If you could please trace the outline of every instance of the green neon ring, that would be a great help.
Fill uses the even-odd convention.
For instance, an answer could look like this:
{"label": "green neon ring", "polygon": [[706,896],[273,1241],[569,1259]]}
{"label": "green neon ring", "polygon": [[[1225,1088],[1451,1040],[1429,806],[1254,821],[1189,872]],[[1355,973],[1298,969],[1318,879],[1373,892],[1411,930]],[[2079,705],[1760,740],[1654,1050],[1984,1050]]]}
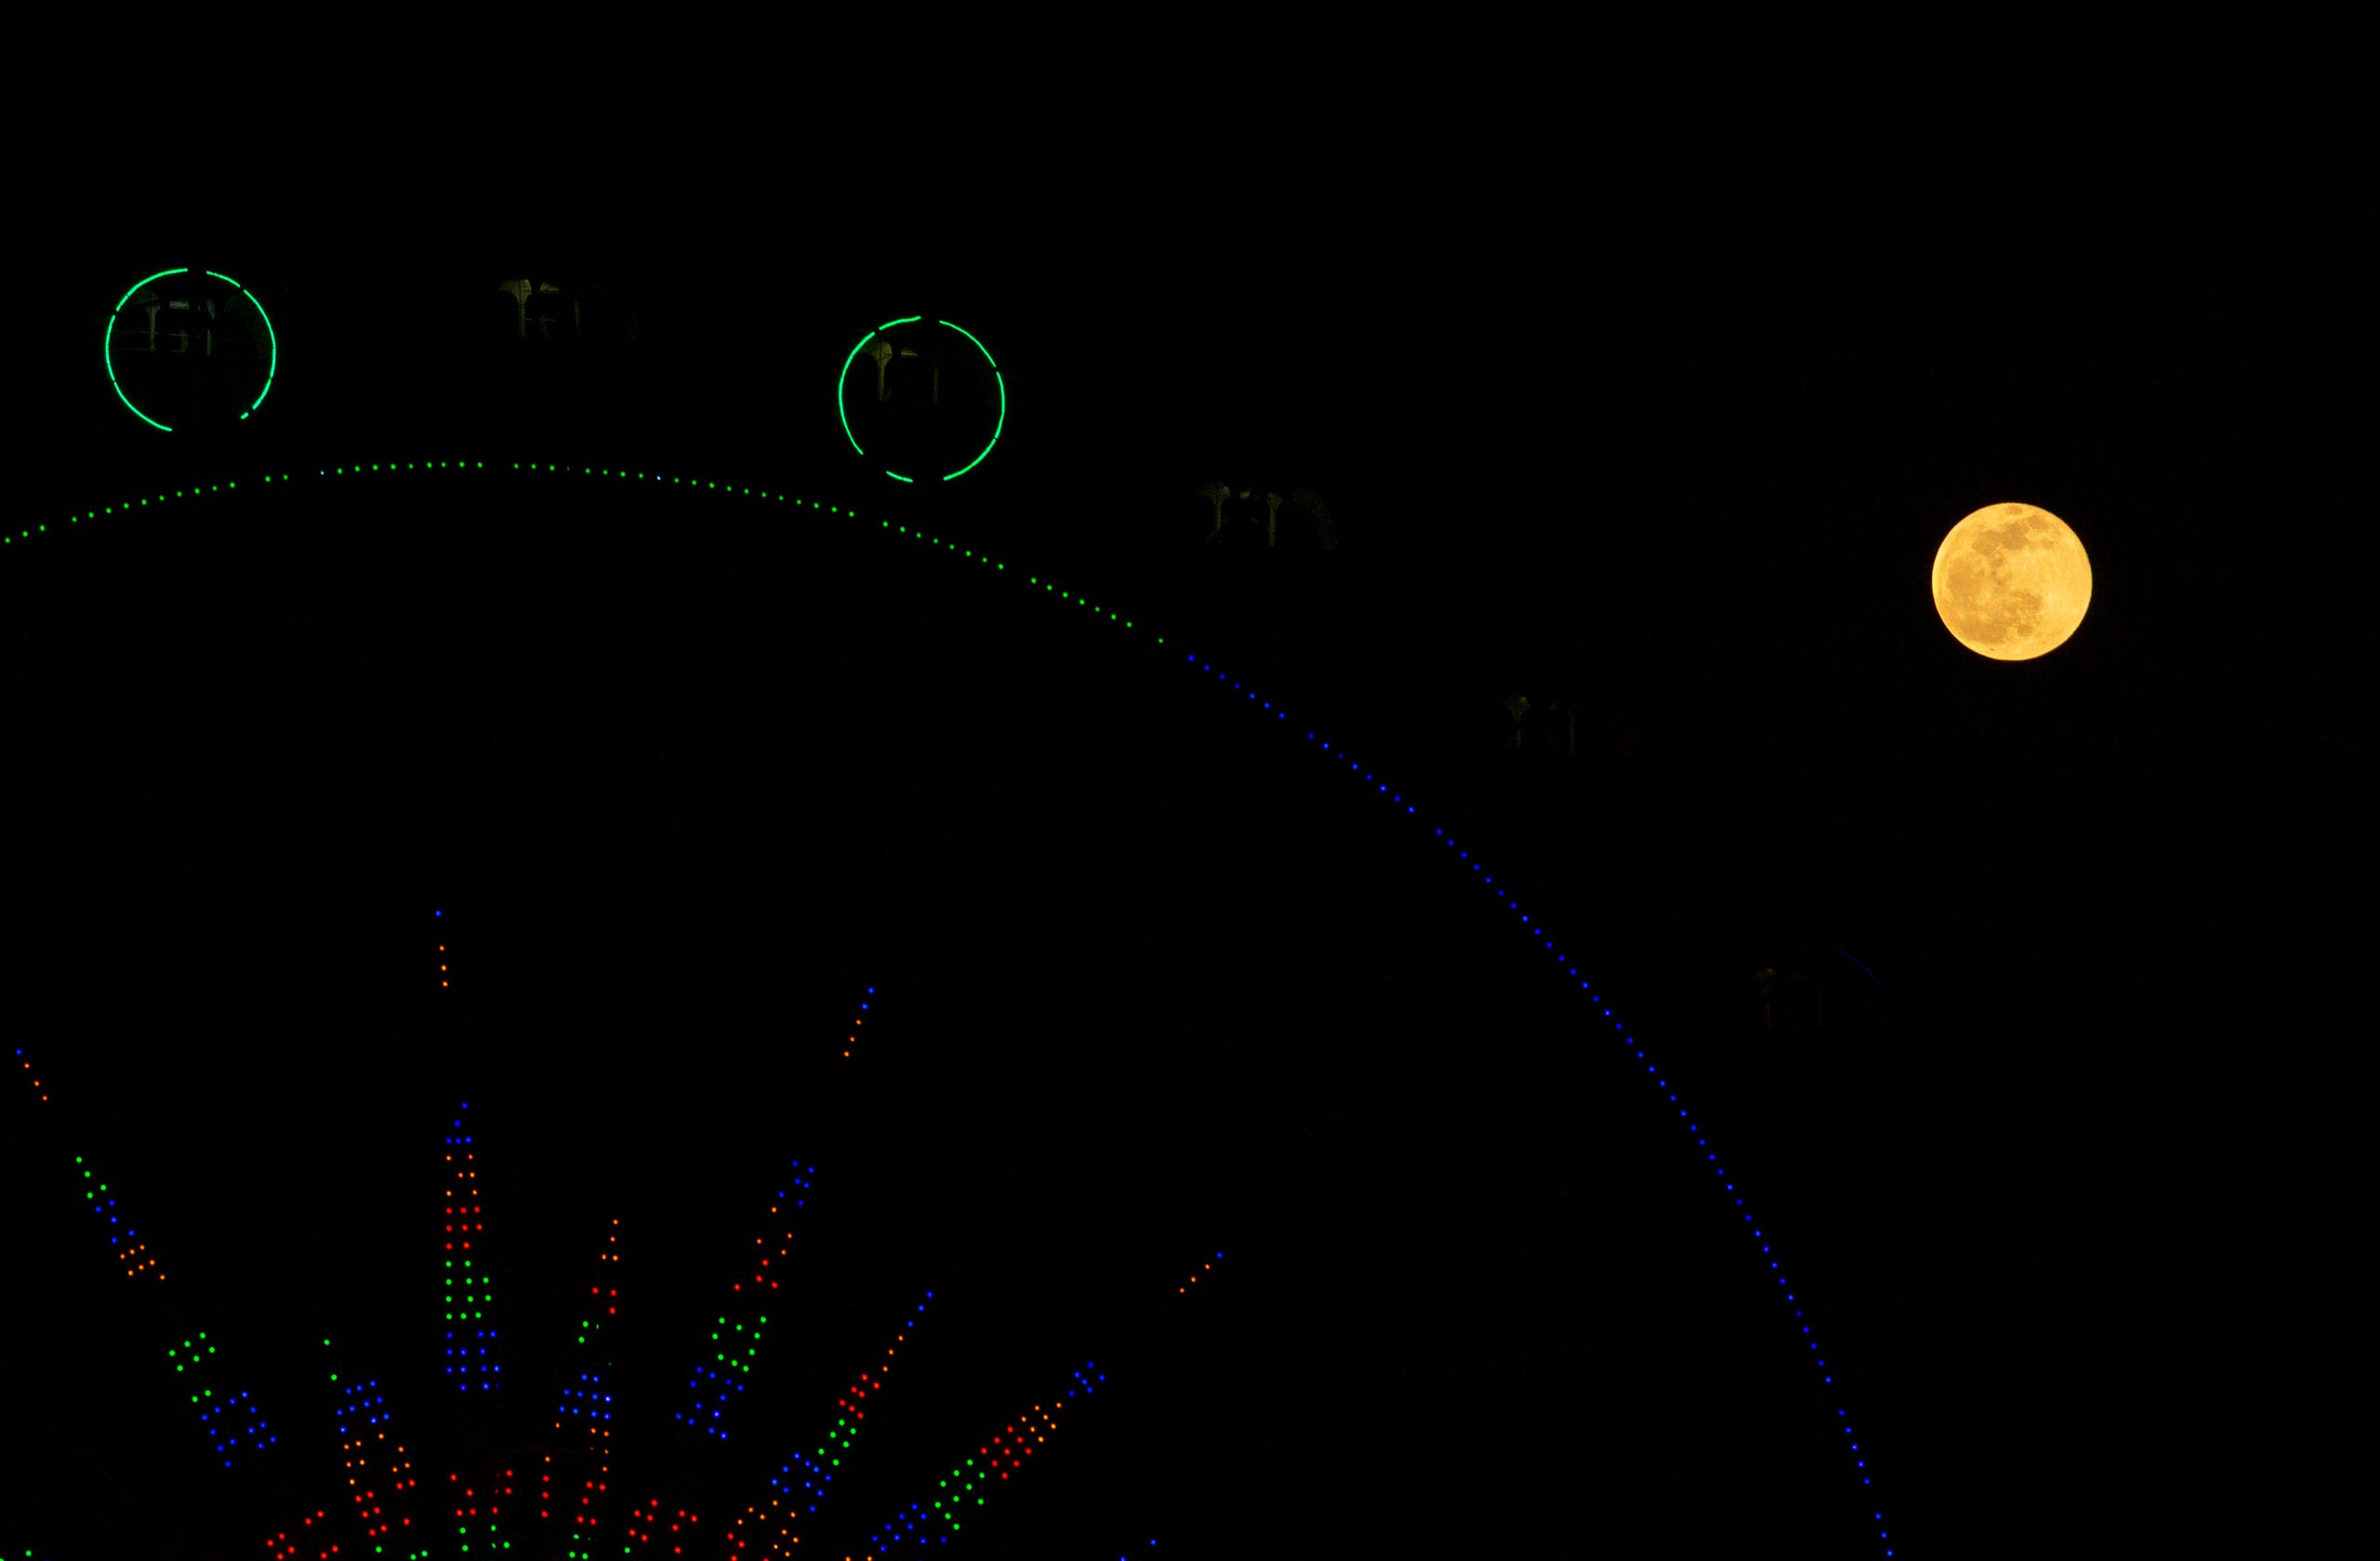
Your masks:
{"label": "green neon ring", "polygon": [[[185,274],[192,269],[185,267],[162,271],[135,283],[110,311],[102,355],[112,387],[133,415],[165,432],[173,430],[142,413],[125,393],[113,371],[112,347],[113,326],[122,310],[142,288],[163,277]],[[248,290],[229,277],[210,271],[203,273],[234,287],[255,307],[267,326],[270,354],[264,387],[250,406],[240,414],[240,420],[246,420],[270,392],[277,369],[277,335],[264,308]]]}
{"label": "green neon ring", "polygon": [[[987,348],[969,331],[948,321],[936,321],[966,337],[984,355],[993,374],[999,395],[999,411],[992,437],[979,453],[959,469],[942,476],[942,481],[951,481],[978,466],[996,445],[1004,428],[1006,404],[1004,380]],[[843,397],[843,388],[851,364],[869,344],[889,328],[922,320],[920,315],[887,322],[866,334],[853,348],[839,372],[837,386],[837,405],[840,419],[855,452],[866,457],[851,429]],[[901,482],[915,483],[913,478],[887,470],[886,475]]]}

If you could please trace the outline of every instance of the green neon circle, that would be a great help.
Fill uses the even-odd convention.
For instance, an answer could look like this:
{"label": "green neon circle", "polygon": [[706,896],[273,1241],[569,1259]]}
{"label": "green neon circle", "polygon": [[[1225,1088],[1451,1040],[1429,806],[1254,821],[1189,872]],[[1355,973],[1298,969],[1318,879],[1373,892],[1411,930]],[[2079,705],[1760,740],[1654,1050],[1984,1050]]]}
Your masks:
{"label": "green neon circle", "polygon": [[[184,267],[160,271],[135,283],[112,309],[103,343],[103,358],[112,388],[133,414],[152,427],[170,433],[174,430],[141,412],[126,394],[116,376],[112,361],[112,330],[122,310],[141,289],[162,278],[188,273],[192,268]],[[203,273],[231,286],[248,299],[267,326],[270,355],[263,388],[247,408],[241,412],[239,421],[248,418],[270,392],[277,369],[277,334],[264,307],[248,290],[229,277],[210,271]]]}
{"label": "green neon circle", "polygon": [[[971,333],[948,321],[935,322],[964,336],[985,357],[999,393],[999,409],[994,432],[985,447],[957,470],[944,474],[941,481],[951,481],[972,470],[988,455],[999,438],[1005,423],[1005,384],[995,360],[982,342]],[[866,457],[851,428],[842,392],[851,364],[867,346],[887,329],[922,320],[920,315],[890,321],[866,333],[854,346],[839,373],[837,384],[838,416],[855,452]],[[888,470],[886,475],[901,482],[913,483],[915,479]]]}

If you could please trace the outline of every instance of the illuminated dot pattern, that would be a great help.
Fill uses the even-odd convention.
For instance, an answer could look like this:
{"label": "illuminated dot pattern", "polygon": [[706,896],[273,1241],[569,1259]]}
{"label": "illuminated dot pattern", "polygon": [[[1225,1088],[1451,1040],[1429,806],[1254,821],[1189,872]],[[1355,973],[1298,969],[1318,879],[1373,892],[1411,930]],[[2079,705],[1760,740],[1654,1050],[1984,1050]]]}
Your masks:
{"label": "illuminated dot pattern", "polygon": [[513,1548],[505,1534],[505,1515],[511,1506],[513,1472],[506,1469],[496,1478],[476,1487],[463,1485],[458,1475],[450,1475],[449,1491],[456,1529],[458,1553],[465,1555],[495,1555]]}
{"label": "illuminated dot pattern", "polygon": [[[1758,1259],[1778,1289],[1823,1388],[1834,1385],[1832,1370],[1811,1332],[1803,1304],[1773,1253],[1773,1239],[1744,1205],[1745,1201],[1699,1127],[1645,1050],[1567,958],[1555,950],[1552,934],[1513,900],[1508,888],[1497,888],[1495,878],[1440,827],[1432,835],[1464,866],[1481,890],[1491,891],[1516,919],[1516,925],[1552,959],[1564,981],[1576,981],[1576,990],[1583,996],[1591,1033],[1608,1021],[1611,1032],[1633,1061],[1652,1078],[1665,1114],[1672,1110],[1731,1201],[1758,1250]],[[1327,766],[1353,777],[1370,800],[1385,801],[1409,817],[1420,811],[1381,777],[1311,730],[1304,736]],[[1255,692],[1194,654],[1184,653],[1183,665],[1213,678],[1280,721],[1289,718]],[[1844,1448],[1850,1472],[1864,1489],[1871,1485],[1865,1454],[1843,1408],[1834,1408],[1846,1439]],[[1889,1540],[1880,1513],[1875,1515],[1879,1544]],[[1895,1553],[1885,1545],[1881,1554],[1890,1558]]]}
{"label": "illuminated dot pattern", "polygon": [[[1021,1470],[1056,1428],[1055,1411],[1079,1396],[1088,1398],[1106,1378],[1089,1361],[1072,1374],[1073,1384],[1047,1408],[1037,1404],[1019,1422],[1012,1422],[979,1447],[977,1456],[964,1459],[938,1484],[939,1494],[927,1503],[916,1502],[868,1536],[868,1553],[901,1551],[901,1547],[948,1543],[959,1534],[964,1521],[985,1504],[991,1492]],[[1198,1272],[1209,1273],[1225,1255],[1219,1250]],[[1177,1293],[1187,1293],[1186,1284]]]}
{"label": "illuminated dot pattern", "polygon": [[405,1449],[393,1438],[392,1416],[377,1381],[335,1370],[330,1375],[336,1392],[333,1413],[345,1475],[356,1513],[372,1554],[399,1556],[403,1561],[429,1561],[428,1529],[412,1522],[412,1492],[419,1487]]}
{"label": "illuminated dot pattern", "polygon": [[[147,1245],[127,1224],[112,1188],[98,1175],[82,1156],[74,1156],[81,1181],[88,1184],[82,1188],[86,1206],[101,1223],[103,1237],[108,1241],[117,1262],[128,1277],[152,1277],[162,1282],[165,1277]],[[40,1103],[47,1104],[50,1095],[20,1047],[14,1049],[22,1077]]]}
{"label": "illuminated dot pattern", "polygon": [[[176,1386],[188,1395],[214,1456],[229,1470],[245,1455],[258,1454],[278,1442],[248,1391],[218,1386],[215,1361],[219,1347],[202,1331],[165,1349],[165,1358],[179,1380]],[[162,1282],[165,1277],[147,1246],[128,1224],[110,1184],[102,1180],[82,1155],[73,1157],[86,1203],[100,1222],[116,1261],[129,1278],[152,1277]],[[49,1103],[49,1094],[20,1048],[13,1049],[23,1077],[40,1103]]]}
{"label": "illuminated dot pattern", "polygon": [[888,1551],[949,1542],[962,1531],[962,1518],[973,1516],[998,1485],[1009,1481],[1057,1430],[1056,1412],[1078,1394],[1088,1397],[1106,1377],[1088,1362],[1072,1374],[1075,1384],[1048,1408],[1038,1404],[979,1448],[977,1455],[963,1459],[940,1484],[940,1494],[925,1504],[915,1503],[869,1536],[869,1547]]}
{"label": "illuminated dot pattern", "polygon": [[[1213,1266],[1213,1262],[1202,1263],[1200,1272],[1189,1276],[1185,1284],[1178,1288],[1178,1293],[1187,1293],[1190,1288],[1197,1283],[1201,1275],[1211,1273]],[[1223,1254],[1219,1251],[1215,1255],[1215,1261],[1223,1260]]]}
{"label": "illuminated dot pattern", "polygon": [[133,1228],[123,1224],[117,1200],[108,1183],[99,1180],[95,1171],[86,1165],[82,1156],[74,1157],[84,1181],[91,1184],[83,1189],[87,1208],[104,1220],[115,1258],[129,1278],[151,1273],[161,1282],[165,1277],[157,1268],[156,1261]]}
{"label": "illuminated dot pattern", "polygon": [[197,1415],[215,1454],[229,1470],[244,1449],[252,1453],[277,1443],[247,1391],[227,1389],[218,1394],[212,1385],[214,1358],[218,1350],[203,1330],[198,1335],[166,1350],[166,1356]]}
{"label": "illuminated dot pattern", "polygon": [[325,1511],[318,1511],[301,1520],[297,1533],[279,1532],[267,1541],[267,1553],[272,1561],[298,1561],[302,1557],[311,1557],[312,1561],[325,1561],[338,1554],[338,1546],[329,1538],[330,1527]]}
{"label": "illuminated dot pattern", "polygon": [[813,1456],[796,1451],[769,1483],[772,1495],[737,1516],[730,1529],[734,1553],[744,1553],[747,1535],[766,1539],[766,1557],[790,1556],[800,1538],[795,1531],[799,1516],[814,1515],[843,1458],[850,1455],[866,1419],[866,1401],[883,1393],[885,1380],[900,1347],[927,1309],[922,1302],[916,1306],[880,1361],[866,1371],[836,1400],[839,1415]]}
{"label": "illuminated dot pattern", "polygon": [[577,1475],[549,1471],[544,1477],[540,1514],[541,1520],[550,1518],[555,1511],[566,1512],[568,1518],[562,1551],[568,1561],[591,1561],[597,1553],[608,1491],[608,1465],[598,1461],[593,1467]]}
{"label": "illuminated dot pattern", "polygon": [[698,1516],[683,1509],[667,1509],[657,1497],[646,1504],[631,1510],[623,1526],[629,1550],[649,1549],[660,1554],[681,1555],[688,1553],[685,1547],[699,1539],[697,1531]]}
{"label": "illuminated dot pattern", "polygon": [[[726,1410],[743,1391],[757,1356],[767,1316],[755,1315],[748,1321],[723,1315],[718,1318],[710,1340],[718,1346],[711,1361],[697,1365],[688,1385],[695,1396],[692,1411],[677,1411],[676,1422],[723,1441],[727,1438]],[[769,1211],[776,1237],[756,1236],[754,1244],[760,1253],[750,1277],[731,1286],[748,1306],[762,1303],[765,1294],[780,1289],[783,1262],[789,1252],[793,1233],[780,1227],[790,1223],[792,1210],[804,1207],[815,1169],[794,1161],[788,1191],[781,1191]]]}
{"label": "illuminated dot pattern", "polygon": [[[1823,1391],[1835,1388],[1833,1369],[1810,1333],[1805,1308],[1782,1268],[1765,1223],[1755,1218],[1687,1107],[1677,1101],[1658,1065],[1566,955],[1556,951],[1551,933],[1513,901],[1507,889],[1497,889],[1493,876],[1440,827],[1432,833],[1483,892],[1493,892],[1522,930],[1557,967],[1560,979],[1575,982],[1591,1032],[1600,1033],[1606,1024],[1633,1064],[1642,1064],[1656,1093],[1655,1104],[1666,1115],[1672,1110],[1741,1220],[1756,1258],[1773,1278]],[[709,491],[792,504],[791,496],[729,483],[590,466],[511,462],[511,470],[564,474]],[[1356,760],[1309,730],[1304,739],[1326,764],[1359,784],[1362,795],[1431,828],[1418,806]],[[1190,671],[1216,692],[1231,691],[1244,700],[1251,715],[1287,724],[1289,713],[1210,662],[1176,647],[1177,666]],[[237,491],[235,481],[137,497],[64,516],[63,524],[124,514],[211,493]],[[357,464],[317,469],[316,477],[485,470],[485,461],[440,461]],[[878,522],[879,528],[1000,574],[1007,566],[956,541],[887,519]],[[1094,620],[1133,629],[1132,618],[1032,575],[1025,583],[1047,598],[1087,612]],[[1845,1438],[1841,1445],[1846,1471],[1865,1491],[1873,1485],[1867,1457],[1844,1408],[1832,1405]],[[48,523],[39,522],[0,537],[0,548],[47,536]],[[811,500],[801,502],[812,509],[856,518],[856,511]],[[1892,1556],[1880,1512],[1875,1515],[1880,1554]],[[294,481],[290,473],[265,475],[264,484]],[[1151,632],[1150,642],[1164,647],[1167,638]]]}
{"label": "illuminated dot pattern", "polygon": [[496,1331],[490,1322],[490,1278],[484,1260],[484,1223],[470,1137],[462,1117],[455,1118],[447,1137],[445,1157],[449,1169],[445,1205],[444,1305],[445,1378],[461,1391],[493,1391],[500,1385],[501,1364],[494,1357]]}
{"label": "illuminated dot pattern", "polygon": [[603,1380],[611,1363],[601,1354],[602,1330],[617,1315],[618,1289],[608,1282],[618,1261],[618,1220],[615,1219],[598,1260],[604,1280],[589,1287],[585,1307],[587,1315],[579,1323],[575,1343],[584,1352],[592,1352],[590,1363],[579,1369],[575,1382],[562,1386],[555,1430],[582,1432],[590,1449],[602,1447],[610,1437],[614,1398]]}
{"label": "illuminated dot pattern", "polygon": [[[562,474],[714,492],[856,519],[858,511],[848,508],[746,485],[622,469],[516,461],[500,464],[498,470]],[[62,526],[107,517],[132,516],[139,510],[213,494],[238,492],[237,480],[157,492],[153,496],[137,496],[64,515]],[[315,478],[388,476],[407,472],[472,472],[487,470],[487,461],[456,459],[361,463],[321,467],[314,473]],[[996,572],[1006,572],[1006,565],[952,541],[888,520],[879,522],[880,528],[968,559]],[[1053,597],[1130,628],[1133,622],[1078,595],[1036,578],[1030,582]],[[37,522],[10,535],[0,534],[0,548],[48,536],[49,523]],[[290,472],[266,473],[259,482],[265,486],[301,480]]]}
{"label": "illuminated dot pattern", "polygon": [[41,1102],[47,1102],[48,1096],[39,1078],[34,1076],[32,1063],[24,1059],[23,1048],[15,1048],[15,1054],[20,1063],[21,1073]]}
{"label": "illuminated dot pattern", "polygon": [[[763,500],[824,513],[855,518],[857,512],[849,508],[734,483],[592,466],[567,467],[553,463],[499,463],[498,470],[573,474],[615,481],[653,483]],[[211,495],[237,493],[241,485],[237,480],[195,484],[89,508],[60,518],[61,527],[103,518],[129,517],[141,510]],[[316,478],[389,476],[405,472],[475,472],[489,470],[484,460],[454,459],[348,464],[318,468]],[[47,536],[51,527],[45,520],[0,535],[0,548]],[[287,483],[300,479],[290,472],[264,474],[260,484]]]}
{"label": "illuminated dot pattern", "polygon": [[[858,1042],[857,1030],[865,1025],[866,1013],[870,1005],[864,1000],[859,1004],[860,1013],[854,1019],[842,1053],[845,1058],[850,1058]],[[867,994],[872,997],[876,989],[871,986],[866,989]]]}

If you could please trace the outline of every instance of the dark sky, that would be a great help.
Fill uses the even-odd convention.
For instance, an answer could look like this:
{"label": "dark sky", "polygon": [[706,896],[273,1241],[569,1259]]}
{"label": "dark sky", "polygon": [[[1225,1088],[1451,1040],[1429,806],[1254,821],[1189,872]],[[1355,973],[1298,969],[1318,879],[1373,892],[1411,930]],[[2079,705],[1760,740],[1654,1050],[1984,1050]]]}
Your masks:
{"label": "dark sky", "polygon": [[[142,154],[139,126],[21,193],[48,241],[18,292],[20,481],[0,567],[9,801],[10,1034],[58,1089],[7,1106],[27,1312],[5,1383],[25,1540],[44,1557],[238,1554],[336,1488],[308,1339],[333,1329],[404,1392],[425,1486],[532,1431],[450,1422],[428,1376],[437,1141],[455,1102],[478,1099],[528,1400],[548,1396],[554,1318],[621,1209],[650,1329],[624,1334],[622,1380],[648,1385],[622,1481],[724,1518],[928,1288],[945,1301],[824,1539],[853,1546],[976,1439],[1104,1352],[1117,1382],[972,1539],[985,1555],[1387,1554],[1393,1545],[1653,1556],[1782,1543],[1811,1554],[2045,1554],[2231,1528],[2279,1544],[2345,1471],[2320,1434],[2371,1363],[2346,1332],[2347,943],[2334,918],[2362,861],[2343,784],[2356,697],[2334,457],[2364,395],[2340,396],[2346,218],[2318,129],[2099,131],[2035,116],[1764,121],[1236,85],[1189,104],[1126,84],[994,104],[868,91],[666,113],[631,86],[565,86],[446,133],[311,92],[258,158]],[[250,424],[185,438],[139,424],[107,387],[99,337],[126,285],[183,263],[235,276],[272,311],[282,372]],[[1000,444],[961,481],[902,487],[852,452],[831,405],[837,367],[870,325],[914,313],[965,324],[998,360],[1009,402]],[[734,1462],[672,1448],[668,1379],[789,1158],[820,1166],[809,1283]],[[2095,597],[2075,637],[2036,662],[1989,662],[1943,631],[1925,575],[1950,524],[2003,499],[2060,514],[2090,551]],[[166,1331],[213,1319],[277,1405],[283,1473],[211,1482],[154,1364]],[[68,1185],[74,1153],[112,1165],[180,1271],[171,1306],[125,1292]],[[1435,830],[1464,840],[1659,1065],[1640,1064]],[[577,340],[519,341],[498,280],[530,275],[583,298]],[[782,492],[845,513],[511,466],[534,459]],[[1672,1092],[1737,1170],[1768,1252],[1673,1121]],[[237,479],[231,493],[62,524],[68,513]],[[1323,497],[1337,547],[1292,505],[1265,546],[1264,492]],[[337,465],[468,459],[486,469],[313,476]],[[1317,751],[1327,739],[1418,810],[1409,815]],[[1134,619],[1129,631],[1024,583],[1032,575]],[[1210,482],[1254,494],[1210,543]],[[871,985],[868,1042],[847,1063],[838,1040]],[[886,517],[1006,564],[887,535]],[[1213,1296],[1172,1289],[1221,1248]]]}

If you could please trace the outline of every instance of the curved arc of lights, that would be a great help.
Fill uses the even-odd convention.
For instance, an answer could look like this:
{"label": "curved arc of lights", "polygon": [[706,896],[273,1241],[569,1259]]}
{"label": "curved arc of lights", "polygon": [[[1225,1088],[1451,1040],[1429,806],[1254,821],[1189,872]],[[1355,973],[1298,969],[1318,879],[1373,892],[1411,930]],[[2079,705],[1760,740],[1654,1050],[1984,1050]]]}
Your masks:
{"label": "curved arc of lights", "polygon": [[[1506,889],[1494,889],[1495,895],[1518,919],[1520,924],[1561,969],[1562,979],[1577,982],[1577,990],[1586,998],[1591,1024],[1599,1031],[1599,1021],[1609,1021],[1611,1032],[1635,1063],[1641,1064],[1658,1091],[1663,1112],[1673,1109],[1706,1164],[1732,1199],[1731,1205],[1758,1246],[1758,1258],[1768,1277],[1773,1277],[1789,1307],[1800,1341],[1809,1352],[1822,1387],[1834,1387],[1832,1370],[1812,1335],[1805,1307],[1773,1251],[1774,1239],[1745,1206],[1745,1200],[1688,1109],[1681,1104],[1659,1066],[1645,1051],[1642,1042],[1628,1030],[1625,1021],[1615,1018],[1609,1006],[1594,994],[1593,987],[1566,955],[1556,952],[1551,933],[1535,919],[1522,912]],[[1419,815],[1418,804],[1409,803],[1384,780],[1313,731],[1307,731],[1304,738],[1334,765],[1343,763],[1351,775],[1361,779],[1368,796],[1387,800],[1409,816]],[[1207,673],[1277,721],[1288,721],[1288,714],[1223,669],[1198,656],[1195,652],[1183,652],[1180,666],[1196,671],[1203,683]],[[910,537],[914,541],[979,563],[997,572],[1005,572],[1007,566],[958,542],[886,520],[879,522],[879,528]],[[1842,1445],[1852,1474],[1863,1492],[1872,1489],[1872,1476],[1868,1471],[1868,1460],[1845,1409],[1836,1404],[1833,1414],[1847,1441]],[[1133,620],[1036,575],[1027,575],[1027,585],[1090,612],[1094,619],[1103,618],[1129,629],[1134,628]],[[362,464],[351,469],[358,476],[366,470],[394,474],[402,470],[458,469],[483,470],[487,462],[446,462]],[[1493,888],[1496,880],[1442,827],[1433,827],[1433,838],[1455,853],[1458,861],[1467,865],[1484,890]],[[587,466],[569,468],[559,463],[510,462],[511,470],[580,474],[630,480],[631,473]],[[856,511],[810,499],[808,508],[857,517]],[[1888,1531],[1880,1527],[1876,1532],[1881,1554],[1890,1558],[1896,1554],[1888,1545]],[[86,511],[83,516],[68,516],[70,523],[103,513],[114,514],[117,506],[109,506],[102,511]],[[762,491],[757,496],[780,502],[791,502],[790,495]],[[350,467],[322,468],[316,475],[349,474]],[[728,484],[729,495],[754,496],[754,489]],[[695,480],[692,486],[717,491],[722,484]],[[213,488],[189,490],[189,494],[237,487],[233,483],[216,484]],[[266,476],[265,483],[292,481],[288,472]],[[634,480],[664,481],[658,474],[633,473]],[[44,524],[19,534],[27,539],[48,528]],[[1167,644],[1164,635],[1150,635],[1155,645]],[[673,485],[686,484],[686,478],[673,477],[667,480]],[[1884,1515],[1875,1511],[1873,1518],[1881,1527]],[[128,501],[123,507],[127,512],[136,506]],[[138,506],[146,507],[151,501],[142,497]],[[175,499],[184,496],[184,491],[176,491]],[[0,544],[16,540],[0,536]],[[166,496],[159,495],[157,502],[164,503]]]}

